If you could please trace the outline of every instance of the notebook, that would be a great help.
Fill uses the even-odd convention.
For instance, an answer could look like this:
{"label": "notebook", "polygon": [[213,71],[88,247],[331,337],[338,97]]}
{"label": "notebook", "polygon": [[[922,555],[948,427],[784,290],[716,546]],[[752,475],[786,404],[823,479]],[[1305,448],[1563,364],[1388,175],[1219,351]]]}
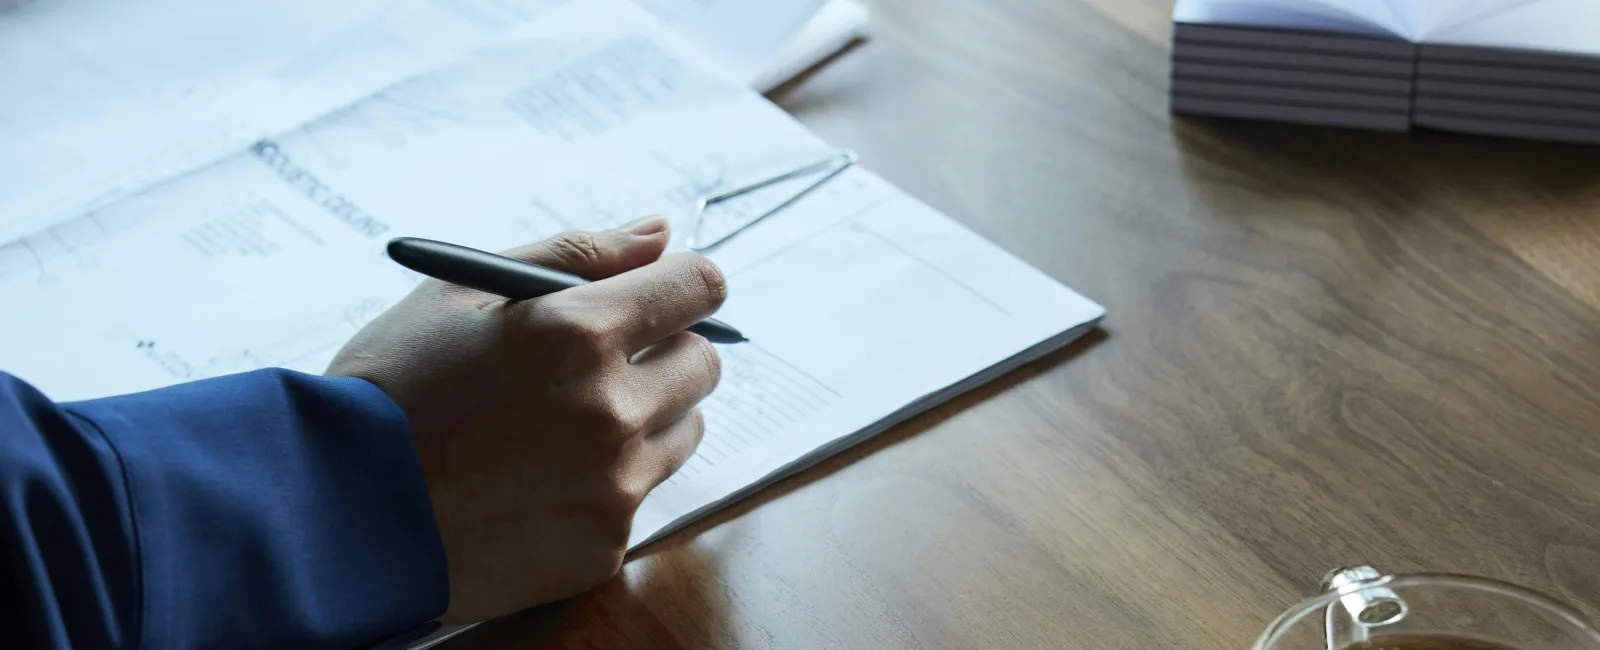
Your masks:
{"label": "notebook", "polygon": [[[0,98],[0,192],[0,244],[28,235],[222,159],[258,139],[291,130],[404,80],[437,68],[481,48],[567,0],[340,0],[237,0],[199,4],[186,0],[53,0],[0,2]],[[638,0],[748,82],[772,86],[822,59],[865,30],[866,12],[856,0]]]}
{"label": "notebook", "polygon": [[[50,242],[0,257],[0,300],[14,316],[0,320],[0,363],[59,401],[122,393],[263,367],[320,372],[351,334],[409,292],[422,279],[383,257],[390,237],[417,235],[496,251],[574,228],[602,228],[661,211],[673,221],[678,249],[692,226],[696,198],[836,151],[652,15],[623,0],[574,0],[517,29],[515,37],[191,174],[51,229]],[[731,201],[704,215],[723,226],[745,227],[708,255],[726,272],[731,296],[717,317],[740,328],[752,342],[722,348],[724,381],[703,405],[708,431],[694,459],[643,502],[629,543],[635,549],[771,483],[1075,340],[1101,321],[1103,308],[858,165],[770,217],[750,222],[814,180],[800,177]]]}
{"label": "notebook", "polygon": [[853,43],[868,36],[870,19],[870,11],[860,0],[828,0],[793,39],[781,49],[769,64],[751,79],[750,86],[758,91],[767,92],[821,63]]}
{"label": "notebook", "polygon": [[1419,127],[1495,136],[1600,144],[1600,2],[1589,0],[1179,0],[1174,11],[1171,106],[1174,112],[1394,131]]}

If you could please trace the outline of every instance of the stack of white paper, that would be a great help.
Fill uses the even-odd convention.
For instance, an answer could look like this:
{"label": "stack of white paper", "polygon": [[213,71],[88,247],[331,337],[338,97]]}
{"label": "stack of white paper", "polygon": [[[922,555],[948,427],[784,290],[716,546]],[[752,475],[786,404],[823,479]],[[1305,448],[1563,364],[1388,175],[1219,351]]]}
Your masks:
{"label": "stack of white paper", "polygon": [[1409,129],[1415,45],[1398,39],[1311,31],[1274,29],[1239,25],[1213,25],[1182,21],[1175,26],[1171,83],[1171,105],[1176,112],[1396,131]]}
{"label": "stack of white paper", "polygon": [[1171,106],[1175,112],[1288,121],[1385,130],[1404,130],[1414,125],[1465,132],[1579,142],[1600,142],[1600,2],[1589,0],[1180,0],[1176,7]]}

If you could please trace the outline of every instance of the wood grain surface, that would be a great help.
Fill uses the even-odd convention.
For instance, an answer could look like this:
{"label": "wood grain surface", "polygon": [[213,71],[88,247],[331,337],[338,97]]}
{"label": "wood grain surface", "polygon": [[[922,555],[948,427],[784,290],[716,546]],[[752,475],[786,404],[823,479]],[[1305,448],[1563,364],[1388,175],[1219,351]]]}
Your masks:
{"label": "wood grain surface", "polygon": [[1271,617],[1312,591],[1326,569],[1366,561],[1393,571],[1463,571],[1523,583],[1600,614],[1600,149],[1428,133],[1389,135],[1306,127],[1172,118],[1166,109],[1171,0],[876,0],[872,40],[773,96],[832,142],[859,149],[866,165],[1109,309],[1104,331],[644,551],[616,581],[583,598],[483,626],[450,648],[1247,648]]}

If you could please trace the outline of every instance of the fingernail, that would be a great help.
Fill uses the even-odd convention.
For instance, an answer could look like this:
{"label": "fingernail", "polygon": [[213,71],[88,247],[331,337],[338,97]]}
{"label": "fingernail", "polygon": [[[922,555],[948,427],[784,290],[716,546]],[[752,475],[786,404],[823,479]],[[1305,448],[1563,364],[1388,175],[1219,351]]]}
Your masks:
{"label": "fingernail", "polygon": [[636,236],[649,236],[661,234],[667,230],[668,220],[660,215],[653,215],[630,222],[622,227],[624,231]]}

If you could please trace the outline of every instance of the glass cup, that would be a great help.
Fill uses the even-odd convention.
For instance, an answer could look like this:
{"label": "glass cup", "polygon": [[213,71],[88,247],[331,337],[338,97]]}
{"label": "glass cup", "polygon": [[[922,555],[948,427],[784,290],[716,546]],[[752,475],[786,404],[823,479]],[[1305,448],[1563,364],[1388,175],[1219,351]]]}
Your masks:
{"label": "glass cup", "polygon": [[1387,575],[1370,566],[1356,566],[1330,572],[1323,582],[1323,594],[1294,606],[1275,620],[1253,645],[1254,650],[1342,650],[1366,642],[1380,642],[1386,637],[1440,636],[1484,642],[1518,650],[1600,650],[1600,633],[1577,611],[1546,596],[1516,586],[1484,578],[1439,574]]}

